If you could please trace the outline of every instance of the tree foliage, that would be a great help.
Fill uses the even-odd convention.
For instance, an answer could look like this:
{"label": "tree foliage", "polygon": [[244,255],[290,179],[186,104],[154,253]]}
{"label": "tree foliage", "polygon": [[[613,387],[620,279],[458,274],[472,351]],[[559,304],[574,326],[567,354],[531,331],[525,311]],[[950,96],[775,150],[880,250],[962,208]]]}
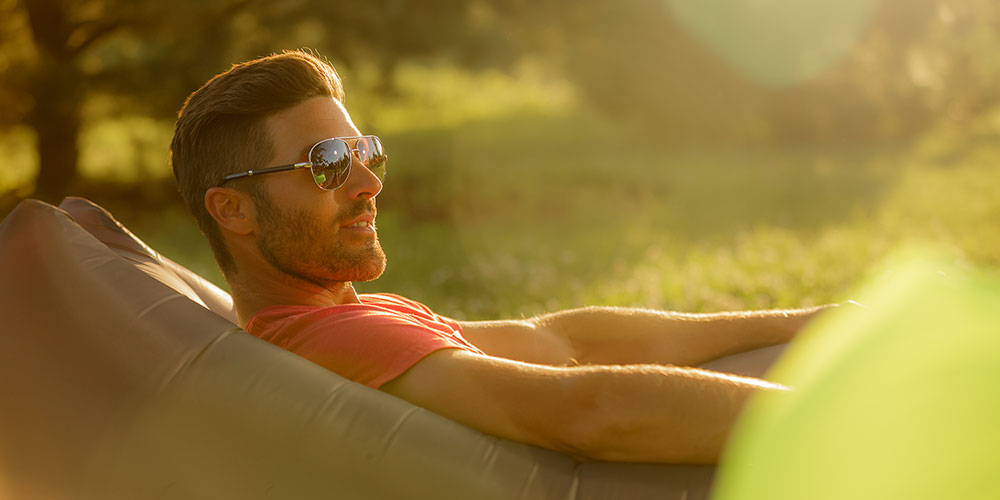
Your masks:
{"label": "tree foliage", "polygon": [[[660,139],[707,142],[732,141],[824,142],[875,141],[909,137],[944,118],[961,121],[987,111],[1000,102],[994,83],[1000,79],[1000,60],[993,49],[1000,43],[1000,7],[989,0],[837,0],[756,2],[633,0],[626,2],[594,0],[574,8],[562,4],[574,14],[562,19],[555,54],[592,103],[616,117],[631,119]],[[805,65],[823,59],[827,64],[796,71],[795,64]],[[830,46],[846,48],[831,57]]]}
{"label": "tree foliage", "polygon": [[379,69],[383,92],[391,93],[394,69],[404,60],[444,57],[470,68],[507,65],[527,55],[545,62],[576,84],[588,104],[618,121],[633,122],[657,140],[696,141],[869,141],[910,136],[941,119],[964,120],[996,106],[1000,96],[993,86],[1000,76],[1000,59],[993,53],[1000,39],[1000,8],[991,0],[836,0],[751,2],[658,0],[347,0],[336,2],[317,0],[171,0],[0,0],[0,128],[26,124],[37,136],[40,166],[36,189],[44,196],[56,197],[71,190],[77,176],[77,138],[93,113],[82,110],[96,96],[109,97],[102,114],[129,113],[169,119],[188,93],[231,63],[289,48],[313,47],[343,68],[365,64]]}
{"label": "tree foliage", "polygon": [[176,0],[169,2],[117,0],[91,0],[76,2],[53,0],[2,0],[3,20],[0,24],[3,72],[0,100],[10,112],[0,126],[24,124],[33,129],[38,139],[40,166],[36,190],[41,197],[56,198],[71,190],[77,178],[78,149],[76,144],[83,125],[82,111],[89,98],[100,95],[112,97],[116,106],[107,113],[126,112],[166,118],[175,113],[186,95],[230,63],[291,48],[309,46],[344,65],[367,61],[382,69],[388,82],[395,64],[405,58],[445,53],[467,59],[469,52],[484,53],[489,32],[478,29],[471,3],[466,0],[434,0],[418,3],[395,0],[332,2],[301,0],[270,2],[255,0]]}

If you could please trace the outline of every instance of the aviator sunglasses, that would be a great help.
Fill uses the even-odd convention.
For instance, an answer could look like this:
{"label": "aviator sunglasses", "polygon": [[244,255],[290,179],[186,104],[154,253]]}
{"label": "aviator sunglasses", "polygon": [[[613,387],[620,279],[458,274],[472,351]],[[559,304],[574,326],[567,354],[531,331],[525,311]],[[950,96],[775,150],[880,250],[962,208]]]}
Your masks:
{"label": "aviator sunglasses", "polygon": [[309,168],[316,185],[324,190],[335,190],[345,183],[350,173],[353,155],[381,181],[385,178],[387,167],[387,156],[378,137],[373,135],[366,136],[336,137],[322,140],[311,147],[308,154],[308,161],[304,162],[270,167],[227,175],[220,185],[233,179],[303,168]]}

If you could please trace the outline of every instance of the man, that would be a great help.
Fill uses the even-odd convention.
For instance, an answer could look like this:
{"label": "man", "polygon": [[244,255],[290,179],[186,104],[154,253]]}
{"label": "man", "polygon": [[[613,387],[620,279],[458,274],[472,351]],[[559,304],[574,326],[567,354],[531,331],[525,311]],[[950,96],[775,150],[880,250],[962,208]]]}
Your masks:
{"label": "man", "polygon": [[173,168],[184,200],[206,235],[232,292],[239,322],[248,332],[303,356],[346,377],[397,396],[486,433],[560,451],[585,459],[714,464],[745,398],[755,392],[786,390],[763,380],[691,368],[723,356],[789,341],[815,310],[695,315],[611,308],[584,308],[513,321],[461,322],[438,315],[422,304],[391,294],[357,295],[351,282],[375,280],[387,262],[377,238],[375,199],[382,189],[387,160],[379,139],[359,132],[344,106],[340,79],[329,64],[304,52],[288,52],[237,65],[212,79],[189,97],[180,113],[171,147]]}

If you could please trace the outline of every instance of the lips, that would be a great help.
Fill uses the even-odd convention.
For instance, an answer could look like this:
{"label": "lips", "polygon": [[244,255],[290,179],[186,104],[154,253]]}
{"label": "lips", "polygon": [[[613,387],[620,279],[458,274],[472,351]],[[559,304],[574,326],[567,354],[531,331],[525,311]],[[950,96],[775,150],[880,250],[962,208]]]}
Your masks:
{"label": "lips", "polygon": [[345,224],[340,227],[343,228],[363,228],[374,227],[375,213],[365,213],[349,221]]}

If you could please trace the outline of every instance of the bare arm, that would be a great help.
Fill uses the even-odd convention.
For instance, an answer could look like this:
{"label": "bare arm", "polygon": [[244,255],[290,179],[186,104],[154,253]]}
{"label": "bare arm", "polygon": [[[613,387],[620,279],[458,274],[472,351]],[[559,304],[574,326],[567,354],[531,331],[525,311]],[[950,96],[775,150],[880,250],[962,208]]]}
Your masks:
{"label": "bare arm", "polygon": [[757,379],[732,376],[704,370],[653,365],[621,366],[554,367],[518,362],[455,350],[443,350],[429,355],[401,376],[383,386],[383,390],[474,428],[499,437],[553,449],[581,457],[600,460],[676,463],[715,463],[733,423],[748,396],[756,391],[784,389]]}
{"label": "bare arm", "polygon": [[462,323],[463,336],[489,355],[556,366],[578,364],[664,364],[684,366],[696,366],[724,356],[790,341],[806,322],[829,305],[807,309],[695,314],[639,309],[593,307],[569,310],[517,321],[473,322]]}

